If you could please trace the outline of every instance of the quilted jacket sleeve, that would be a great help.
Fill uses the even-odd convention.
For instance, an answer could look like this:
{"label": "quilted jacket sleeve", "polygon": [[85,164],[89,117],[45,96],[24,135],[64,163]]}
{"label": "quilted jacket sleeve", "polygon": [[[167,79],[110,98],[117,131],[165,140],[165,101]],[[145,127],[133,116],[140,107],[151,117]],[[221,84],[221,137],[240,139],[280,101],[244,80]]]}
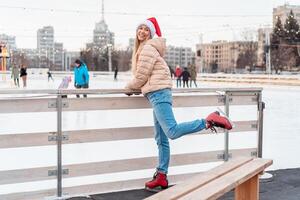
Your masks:
{"label": "quilted jacket sleeve", "polygon": [[129,89],[136,90],[141,89],[141,87],[145,85],[150,77],[153,70],[154,65],[156,60],[159,55],[158,51],[153,47],[150,45],[145,45],[142,50],[139,56],[137,63],[137,67],[136,72],[133,79],[127,84],[126,88]]}

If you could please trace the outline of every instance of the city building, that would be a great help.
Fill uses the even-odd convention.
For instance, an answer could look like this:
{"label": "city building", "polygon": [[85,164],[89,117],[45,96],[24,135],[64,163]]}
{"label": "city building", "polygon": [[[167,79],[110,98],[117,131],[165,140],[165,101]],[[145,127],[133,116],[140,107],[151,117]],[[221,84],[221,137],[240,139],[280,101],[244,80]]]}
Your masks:
{"label": "city building", "polygon": [[192,62],[194,55],[191,48],[189,47],[177,47],[169,45],[167,47],[166,53],[164,57],[169,67],[170,67],[173,69],[178,65],[183,68],[186,67],[188,67],[188,63],[192,63]]}
{"label": "city building", "polygon": [[25,48],[21,48],[23,49],[18,49],[14,51],[13,50],[12,57],[12,62],[18,65],[24,64],[25,65],[29,68],[35,68],[37,67],[39,63],[39,59],[37,51],[37,49]]}
{"label": "city building", "polygon": [[108,26],[105,21],[104,18],[104,1],[102,0],[102,13],[101,11],[102,16],[101,21],[95,24],[95,28],[93,32],[93,45],[98,48],[103,49],[107,48],[109,46],[114,46],[114,33],[110,31],[109,32]]}
{"label": "city building", "polygon": [[287,18],[290,13],[291,9],[293,11],[295,18],[298,22],[300,25],[300,5],[294,5],[284,4],[286,5],[275,7],[277,8],[273,8],[273,27],[274,27],[277,21],[277,18],[280,17],[282,24],[284,24]]}
{"label": "city building", "polygon": [[64,62],[64,54],[63,43],[56,43],[55,41],[54,46],[54,64],[52,70],[62,71],[63,70]]}
{"label": "city building", "polygon": [[237,64],[238,58],[240,53],[244,51],[248,48],[255,48],[256,42],[248,41],[235,41],[231,42],[225,41],[213,41],[212,43],[208,43],[200,44],[196,45],[196,66],[201,67],[201,72],[214,72],[213,68],[215,67],[217,71],[222,72],[237,72]]}
{"label": "city building", "polygon": [[39,58],[39,68],[47,68],[51,69],[53,67],[54,63],[54,30],[52,26],[46,26],[37,30],[37,50]]}
{"label": "city building", "polygon": [[[176,65],[178,65],[183,68],[186,67],[188,67],[188,63],[192,63],[194,57],[195,57],[194,53],[190,47],[177,47],[169,45],[168,44],[164,58],[170,68],[175,69]],[[134,38],[130,38],[129,41],[129,49],[133,50],[134,46],[134,43],[135,39]]]}
{"label": "city building", "polygon": [[80,52],[74,51],[65,51],[64,54],[64,64],[63,71],[72,71],[72,65],[74,64],[75,60],[79,58],[80,56]]}
{"label": "city building", "polygon": [[130,38],[129,41],[129,49],[133,50],[134,46],[135,38]]}
{"label": "city building", "polygon": [[13,51],[17,49],[16,42],[16,37],[14,36],[12,36],[4,34],[0,34],[0,44],[1,44],[5,45],[8,49],[8,51]]}
{"label": "city building", "polygon": [[63,70],[64,60],[63,55],[64,57],[63,43],[59,43],[55,42],[54,37],[54,28],[51,26],[46,26],[37,30],[37,47],[38,61],[39,59],[38,66],[40,68],[47,68],[51,70]]}

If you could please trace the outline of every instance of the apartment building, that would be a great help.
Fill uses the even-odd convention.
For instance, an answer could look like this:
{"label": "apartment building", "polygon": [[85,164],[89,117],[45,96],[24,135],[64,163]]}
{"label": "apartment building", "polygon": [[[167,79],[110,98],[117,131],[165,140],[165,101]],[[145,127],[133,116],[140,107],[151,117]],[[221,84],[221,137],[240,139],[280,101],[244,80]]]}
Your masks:
{"label": "apartment building", "polygon": [[206,72],[210,72],[215,71],[211,68],[217,68],[216,70],[220,72],[237,72],[237,61],[240,53],[244,51],[248,48],[257,45],[257,42],[247,41],[234,41],[230,42],[226,41],[213,41],[212,43],[208,43],[200,44],[196,45],[196,67],[200,67],[201,71]]}

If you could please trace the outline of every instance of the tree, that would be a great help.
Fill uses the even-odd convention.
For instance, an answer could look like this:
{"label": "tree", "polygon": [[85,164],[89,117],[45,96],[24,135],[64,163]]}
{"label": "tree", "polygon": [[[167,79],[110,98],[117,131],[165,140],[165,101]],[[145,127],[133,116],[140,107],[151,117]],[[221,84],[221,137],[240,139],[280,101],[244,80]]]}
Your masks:
{"label": "tree", "polygon": [[270,47],[272,51],[277,50],[279,47],[281,42],[282,44],[285,33],[281,20],[278,16],[277,18],[277,21],[273,29],[273,31],[271,35],[270,41],[271,45]]}
{"label": "tree", "polygon": [[29,60],[24,52],[20,51],[14,51],[13,54],[13,62],[17,65],[24,65],[28,67],[30,64]]}
{"label": "tree", "polygon": [[[106,48],[96,48],[95,47],[91,48],[85,49],[80,52],[80,57],[87,65],[91,71],[108,71],[108,64],[109,60],[108,55],[108,49]],[[119,71],[125,71],[129,70],[129,67],[132,51],[128,50],[120,50],[112,49],[111,53],[111,57],[112,67],[114,70],[114,67],[118,66]]]}
{"label": "tree", "polygon": [[293,11],[291,9],[290,13],[283,26],[281,21],[279,17],[278,18],[272,33],[271,38],[271,63],[277,74],[279,70],[281,70],[285,68],[290,69],[295,66],[300,65],[300,58],[297,51],[297,45],[300,41],[300,34],[299,25],[297,21],[294,17]]}
{"label": "tree", "polygon": [[93,53],[91,49],[86,49],[88,50],[81,50],[80,55],[80,59],[82,59],[87,65],[89,69],[89,70],[94,71],[96,71],[93,59]]}
{"label": "tree", "polygon": [[210,65],[210,69],[211,73],[217,73],[218,71],[218,64],[216,60],[214,61],[213,61],[208,65]]}
{"label": "tree", "polygon": [[283,38],[285,34],[284,30],[280,17],[277,17],[277,20],[272,33],[270,37],[270,47],[266,46],[265,51],[266,53],[268,50],[268,48],[271,48],[271,67],[272,65],[275,70],[275,72],[277,75],[280,69],[281,71],[284,65],[285,64],[283,64],[286,57],[284,48],[280,45],[284,42]]}
{"label": "tree", "polygon": [[299,63],[299,57],[297,48],[297,44],[299,44],[300,42],[300,32],[299,25],[296,19],[295,19],[293,11],[291,10],[289,15],[284,25],[284,35],[283,37],[285,41],[285,47],[289,52],[289,56],[288,54],[289,59],[286,59],[285,62],[286,66],[290,67],[294,67],[297,66],[297,60]]}
{"label": "tree", "polygon": [[249,41],[245,41],[243,45],[243,48],[241,49],[237,59],[237,68],[242,69],[243,69],[247,66],[249,67],[250,73],[251,71],[253,66],[255,66],[257,62],[257,49],[258,47],[257,42]]}
{"label": "tree", "polygon": [[291,43],[300,42],[300,34],[299,25],[296,19],[295,19],[293,11],[291,10],[289,15],[284,25],[284,34],[283,36],[288,43]]}
{"label": "tree", "polygon": [[129,49],[125,50],[119,50],[114,52],[112,58],[113,56],[113,68],[115,65],[114,63],[116,63],[119,71],[128,71],[130,69],[130,65],[131,61],[132,51]]}

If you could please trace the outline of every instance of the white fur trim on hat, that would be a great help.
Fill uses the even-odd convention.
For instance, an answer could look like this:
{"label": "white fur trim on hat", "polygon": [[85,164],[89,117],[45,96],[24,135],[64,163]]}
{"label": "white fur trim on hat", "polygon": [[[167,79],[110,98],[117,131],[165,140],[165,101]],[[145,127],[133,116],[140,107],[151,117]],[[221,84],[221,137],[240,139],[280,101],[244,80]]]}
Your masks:
{"label": "white fur trim on hat", "polygon": [[146,20],[138,24],[137,29],[142,25],[146,25],[149,29],[150,30],[151,38],[153,38],[156,32],[155,27],[151,21],[150,20]]}

